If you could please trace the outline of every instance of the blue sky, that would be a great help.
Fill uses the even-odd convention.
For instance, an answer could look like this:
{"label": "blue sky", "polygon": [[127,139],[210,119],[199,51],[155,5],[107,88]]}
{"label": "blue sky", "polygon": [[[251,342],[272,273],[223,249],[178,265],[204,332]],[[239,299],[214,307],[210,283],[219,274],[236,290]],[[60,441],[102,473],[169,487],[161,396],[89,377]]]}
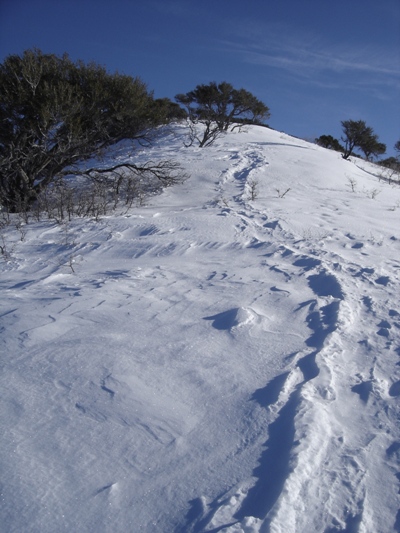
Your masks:
{"label": "blue sky", "polygon": [[61,54],[66,52],[75,60],[94,61],[105,66],[110,72],[119,71],[143,79],[156,97],[173,97],[178,93],[187,92],[200,83],[228,81],[238,88],[246,88],[269,106],[271,111],[270,126],[296,136],[312,139],[324,133],[341,137],[341,119],[365,120],[388,147],[387,156],[394,154],[393,145],[400,137],[400,4],[398,0],[156,0],[0,0],[0,62],[9,54],[20,53],[35,46],[47,53]]}

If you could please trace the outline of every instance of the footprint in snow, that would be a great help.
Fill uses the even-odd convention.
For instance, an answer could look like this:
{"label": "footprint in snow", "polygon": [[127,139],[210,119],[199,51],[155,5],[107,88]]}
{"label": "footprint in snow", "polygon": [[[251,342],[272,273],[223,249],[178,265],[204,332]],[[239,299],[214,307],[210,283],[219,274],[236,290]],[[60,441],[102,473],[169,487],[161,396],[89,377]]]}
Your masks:
{"label": "footprint in snow", "polygon": [[269,222],[268,222],[263,225],[263,227],[274,230],[276,229],[279,223],[278,220],[273,221]]}
{"label": "footprint in snow", "polygon": [[400,463],[400,442],[396,441],[395,441],[387,448],[386,453],[387,455],[390,459],[395,460],[399,463]]}
{"label": "footprint in snow", "polygon": [[373,311],[373,302],[372,298],[368,296],[363,296],[362,299],[363,304],[367,307],[368,311]]}
{"label": "footprint in snow", "polygon": [[304,256],[300,258],[293,263],[294,266],[302,267],[305,271],[309,271],[318,266],[321,264],[321,260],[313,258]]}
{"label": "footprint in snow", "polygon": [[323,271],[319,273],[308,277],[308,282],[310,287],[315,294],[320,297],[329,296],[342,300],[344,296],[339,282],[335,276],[326,272],[327,271]]}
{"label": "footprint in snow", "polygon": [[359,395],[360,399],[365,403],[367,403],[369,396],[369,395],[372,391],[372,381],[368,380],[369,381],[363,381],[358,384],[353,386],[351,389],[351,391]]}
{"label": "footprint in snow", "polygon": [[382,320],[378,325],[379,329],[380,328],[377,332],[377,335],[384,337],[389,337],[390,333],[391,325],[388,321],[384,320]]}
{"label": "footprint in snow", "polygon": [[390,281],[390,278],[387,276],[381,276],[375,280],[376,283],[380,285],[387,286]]}
{"label": "footprint in snow", "polygon": [[389,395],[393,397],[395,397],[400,396],[400,380],[395,382],[391,385],[391,386],[389,390]]}

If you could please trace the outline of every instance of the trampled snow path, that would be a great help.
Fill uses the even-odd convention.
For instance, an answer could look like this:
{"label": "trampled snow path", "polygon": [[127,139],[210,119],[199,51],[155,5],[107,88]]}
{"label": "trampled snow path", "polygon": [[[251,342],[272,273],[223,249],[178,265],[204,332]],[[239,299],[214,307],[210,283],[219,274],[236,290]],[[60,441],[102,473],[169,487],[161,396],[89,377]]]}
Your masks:
{"label": "trampled snow path", "polygon": [[[24,242],[14,242],[11,263],[4,264],[2,315],[4,357],[2,379],[4,443],[1,458],[3,467],[2,520],[8,531],[122,531],[193,533],[210,532],[387,532],[400,530],[399,503],[400,442],[398,397],[400,393],[398,281],[399,253],[397,204],[400,193],[335,154],[286,135],[259,127],[227,137],[208,150],[183,149],[179,138],[161,140],[151,157],[177,156],[192,173],[192,179],[124,216],[107,218],[99,222],[75,221],[63,228],[42,222],[31,227]],[[258,198],[249,201],[250,183],[257,181]],[[358,183],[353,194],[346,185],[349,177]],[[374,187],[382,188],[381,195],[372,200]]]}
{"label": "trampled snow path", "polygon": [[[380,508],[381,488],[377,482],[379,478],[394,480],[391,462],[386,460],[398,450],[397,441],[388,439],[387,428],[399,415],[387,412],[387,397],[399,395],[397,382],[391,385],[378,377],[389,372],[376,356],[398,343],[398,335],[390,335],[393,326],[390,320],[377,320],[377,346],[372,348],[372,340],[362,338],[363,322],[369,322],[374,300],[371,296],[371,283],[377,287],[376,302],[386,299],[385,309],[391,317],[398,317],[395,291],[390,304],[387,287],[391,281],[389,275],[374,276],[374,269],[355,264],[336,254],[322,255],[293,242],[290,249],[285,245],[269,256],[290,258],[292,269],[281,270],[286,282],[304,274],[316,298],[299,305],[308,309],[306,321],[312,333],[305,343],[311,350],[296,355],[296,362],[291,371],[277,376],[261,389],[258,398],[262,405],[278,412],[275,420],[269,424],[267,441],[257,469],[252,473],[258,480],[252,485],[250,481],[244,489],[240,485],[211,505],[212,511],[192,531],[212,530],[241,531],[319,531],[325,523],[324,531],[370,531],[371,524],[385,524],[388,510]],[[222,180],[221,194],[239,201],[244,195],[251,175],[266,164],[265,157],[255,150],[243,150],[241,156],[237,151],[232,159],[238,159],[237,165],[227,171],[227,175],[238,181],[239,194],[226,194],[227,177]],[[252,225],[252,246],[262,247],[258,234],[262,227],[271,228],[273,235],[279,223],[265,222],[268,218],[254,209],[233,212],[241,220],[240,231],[247,232]],[[358,409],[353,393],[358,395],[362,403],[360,418],[355,428],[354,409]],[[360,345],[350,364],[346,360],[346,352]],[[326,501],[325,506],[309,509],[310,501]],[[364,421],[371,418],[377,420],[372,429]],[[363,243],[353,243],[352,249],[363,249]],[[345,490],[334,490],[337,485],[345,485]],[[367,417],[361,412],[370,404]],[[397,506],[395,497],[387,507]],[[367,377],[358,371],[367,367]],[[354,278],[359,278],[362,283],[354,283]],[[400,263],[394,259],[393,263],[397,268]],[[357,382],[350,388],[351,380]],[[393,482],[393,497],[396,492]],[[274,263],[273,270],[279,270]]]}

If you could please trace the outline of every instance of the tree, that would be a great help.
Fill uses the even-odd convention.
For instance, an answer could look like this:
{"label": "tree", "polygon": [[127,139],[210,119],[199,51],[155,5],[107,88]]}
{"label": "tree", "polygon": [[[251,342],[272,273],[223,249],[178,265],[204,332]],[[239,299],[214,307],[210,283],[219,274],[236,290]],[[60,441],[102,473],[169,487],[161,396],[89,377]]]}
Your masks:
{"label": "tree", "polygon": [[400,155],[400,140],[399,140],[395,143],[394,148],[398,153],[399,151],[399,155],[398,158]]}
{"label": "tree", "polygon": [[374,133],[372,128],[367,126],[365,122],[361,120],[357,121],[351,120],[341,121],[344,135],[341,140],[345,142],[345,149],[342,155],[343,159],[348,159],[352,154],[355,147],[359,148],[363,151],[367,158],[372,155],[379,155],[386,152],[386,146],[378,141],[378,136]]}
{"label": "tree", "polygon": [[[244,89],[234,89],[232,85],[226,82],[219,83],[212,82],[207,85],[199,85],[193,90],[185,94],[177,94],[175,100],[186,109],[191,126],[191,142],[198,141],[200,147],[211,145],[219,135],[227,131],[233,123],[262,124],[264,120],[270,116],[269,108],[249,92]],[[196,127],[197,123],[205,127],[199,132]]]}
{"label": "tree", "polygon": [[168,98],[159,98],[154,101],[155,108],[161,113],[161,117],[163,117],[166,123],[176,120],[177,121],[183,120],[187,118],[187,114],[185,110],[181,107],[180,107],[178,103],[173,102]]}
{"label": "tree", "polygon": [[341,152],[345,151],[344,150],[343,146],[341,145],[337,139],[330,135],[323,135],[318,138],[315,139],[316,144],[325,148],[330,149]]}
{"label": "tree", "polygon": [[373,157],[377,157],[377,156],[385,154],[386,150],[386,145],[378,141],[378,136],[375,134],[370,135],[372,136],[367,137],[360,147],[365,156],[367,160]]}
{"label": "tree", "polygon": [[[134,139],[144,143],[155,126],[166,121],[165,106],[157,106],[144,83],[139,79],[117,73],[109,74],[104,68],[93,63],[87,65],[80,61],[74,64],[66,54],[61,57],[34,49],[25,51],[22,56],[10,55],[0,66],[0,204],[12,212],[30,208],[39,194],[55,180],[76,172],[91,174],[82,167],[82,163],[97,157],[112,145],[124,139]],[[126,163],[126,169],[136,169],[135,165]],[[101,165],[102,172],[107,170],[104,161]]]}

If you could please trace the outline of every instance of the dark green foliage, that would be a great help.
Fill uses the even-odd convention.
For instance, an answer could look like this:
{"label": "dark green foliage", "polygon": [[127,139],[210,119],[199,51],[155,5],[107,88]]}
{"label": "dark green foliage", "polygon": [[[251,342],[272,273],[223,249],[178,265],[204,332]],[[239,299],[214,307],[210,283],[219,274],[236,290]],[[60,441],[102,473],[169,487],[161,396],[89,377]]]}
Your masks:
{"label": "dark green foliage", "polygon": [[400,140],[395,143],[394,148],[399,154],[397,157],[392,156],[377,162],[379,165],[388,169],[390,173],[389,176],[389,182],[395,176],[396,181],[399,182],[400,169]]}
{"label": "dark green foliage", "polygon": [[123,139],[144,139],[152,128],[167,120],[165,107],[155,105],[154,101],[146,86],[140,79],[118,74],[110,74],[102,67],[95,64],[73,63],[67,55],[60,57],[44,54],[37,49],[25,51],[22,56],[10,55],[0,66],[0,203],[11,211],[28,209],[40,193],[54,180],[72,172],[78,164],[100,154],[102,150]]}
{"label": "dark green foliage", "polygon": [[154,103],[156,112],[160,113],[160,120],[164,120],[165,124],[175,120],[183,120],[187,118],[187,112],[181,107],[177,103],[173,102],[168,98],[155,99]]}
{"label": "dark green foliage", "polygon": [[386,145],[378,141],[378,136],[374,134],[365,140],[360,148],[367,159],[381,155],[385,154],[386,150]]}
{"label": "dark green foliage", "polygon": [[[179,94],[175,97],[176,101],[185,108],[189,119],[192,125],[191,134],[191,141],[197,140],[201,147],[210,145],[222,133],[227,131],[232,124],[262,124],[264,120],[270,116],[269,108],[249,92],[243,89],[235,90],[231,84],[224,82],[219,84],[212,82],[207,85],[199,85],[193,90],[185,94]],[[195,127],[197,123],[205,126],[202,132],[198,133]]]}
{"label": "dark green foliage", "polygon": [[386,146],[378,141],[378,136],[374,133],[372,128],[367,126],[365,122],[361,120],[358,121],[349,120],[341,122],[343,128],[344,136],[342,139],[345,143],[345,149],[342,157],[347,160],[352,154],[355,147],[359,148],[364,153],[367,158],[383,154],[386,150]]}
{"label": "dark green foliage", "polygon": [[337,139],[330,135],[323,135],[316,139],[315,140],[316,144],[325,148],[331,149],[339,152],[343,152],[345,148],[341,145]]}
{"label": "dark green foliage", "polygon": [[352,153],[355,147],[359,147],[360,145],[366,137],[372,134],[372,129],[366,126],[365,122],[361,120],[358,121],[349,120],[341,122],[344,134],[344,136],[342,139],[345,143],[345,150],[343,154],[343,159],[348,159]]}

